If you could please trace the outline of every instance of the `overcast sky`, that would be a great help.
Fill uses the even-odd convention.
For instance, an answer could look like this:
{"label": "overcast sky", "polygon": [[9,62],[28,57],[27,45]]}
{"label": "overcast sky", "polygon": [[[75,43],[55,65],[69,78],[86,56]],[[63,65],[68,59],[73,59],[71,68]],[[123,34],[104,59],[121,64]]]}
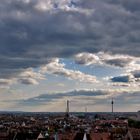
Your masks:
{"label": "overcast sky", "polygon": [[114,111],[138,111],[140,108],[140,38],[140,0],[83,0],[1,0],[0,5],[0,110],[15,111],[66,111],[66,100],[70,100],[70,111],[84,111],[86,107],[88,111],[111,111],[111,99],[114,98]]}

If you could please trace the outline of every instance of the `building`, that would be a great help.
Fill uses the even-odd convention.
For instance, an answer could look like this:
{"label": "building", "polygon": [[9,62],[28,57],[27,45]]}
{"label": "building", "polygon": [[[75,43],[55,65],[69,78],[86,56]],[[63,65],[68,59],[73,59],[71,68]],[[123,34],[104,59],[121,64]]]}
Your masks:
{"label": "building", "polygon": [[130,128],[127,133],[125,137],[125,140],[140,140],[140,129]]}

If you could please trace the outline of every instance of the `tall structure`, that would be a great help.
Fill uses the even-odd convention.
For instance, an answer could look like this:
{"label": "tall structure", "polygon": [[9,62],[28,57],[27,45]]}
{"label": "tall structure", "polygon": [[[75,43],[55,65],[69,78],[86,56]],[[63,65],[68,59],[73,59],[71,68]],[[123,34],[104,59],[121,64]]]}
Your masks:
{"label": "tall structure", "polygon": [[113,97],[111,102],[112,108],[112,114],[114,111],[114,104]]}
{"label": "tall structure", "polygon": [[66,117],[69,117],[69,100],[67,100],[66,107]]}

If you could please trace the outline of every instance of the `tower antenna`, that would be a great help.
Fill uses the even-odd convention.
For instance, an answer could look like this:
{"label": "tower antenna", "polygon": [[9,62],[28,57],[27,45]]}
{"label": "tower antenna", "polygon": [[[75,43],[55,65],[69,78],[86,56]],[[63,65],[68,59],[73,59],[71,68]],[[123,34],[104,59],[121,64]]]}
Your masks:
{"label": "tower antenna", "polygon": [[114,104],[113,97],[111,102],[112,108],[112,114],[114,111]]}
{"label": "tower antenna", "polygon": [[69,117],[69,100],[67,100],[66,107],[66,117]]}

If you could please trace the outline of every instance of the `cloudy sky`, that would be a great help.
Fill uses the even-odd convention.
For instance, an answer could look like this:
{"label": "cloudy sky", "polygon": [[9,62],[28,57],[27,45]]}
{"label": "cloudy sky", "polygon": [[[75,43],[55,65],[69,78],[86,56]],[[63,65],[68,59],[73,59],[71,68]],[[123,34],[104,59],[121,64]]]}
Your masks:
{"label": "cloudy sky", "polygon": [[89,111],[111,111],[111,99],[113,98],[115,103],[114,108],[115,111],[138,111],[140,108],[140,28],[140,0],[83,0],[1,0],[0,5],[0,110],[13,111],[66,111],[66,100],[70,100],[70,111],[85,111],[85,107]]}

